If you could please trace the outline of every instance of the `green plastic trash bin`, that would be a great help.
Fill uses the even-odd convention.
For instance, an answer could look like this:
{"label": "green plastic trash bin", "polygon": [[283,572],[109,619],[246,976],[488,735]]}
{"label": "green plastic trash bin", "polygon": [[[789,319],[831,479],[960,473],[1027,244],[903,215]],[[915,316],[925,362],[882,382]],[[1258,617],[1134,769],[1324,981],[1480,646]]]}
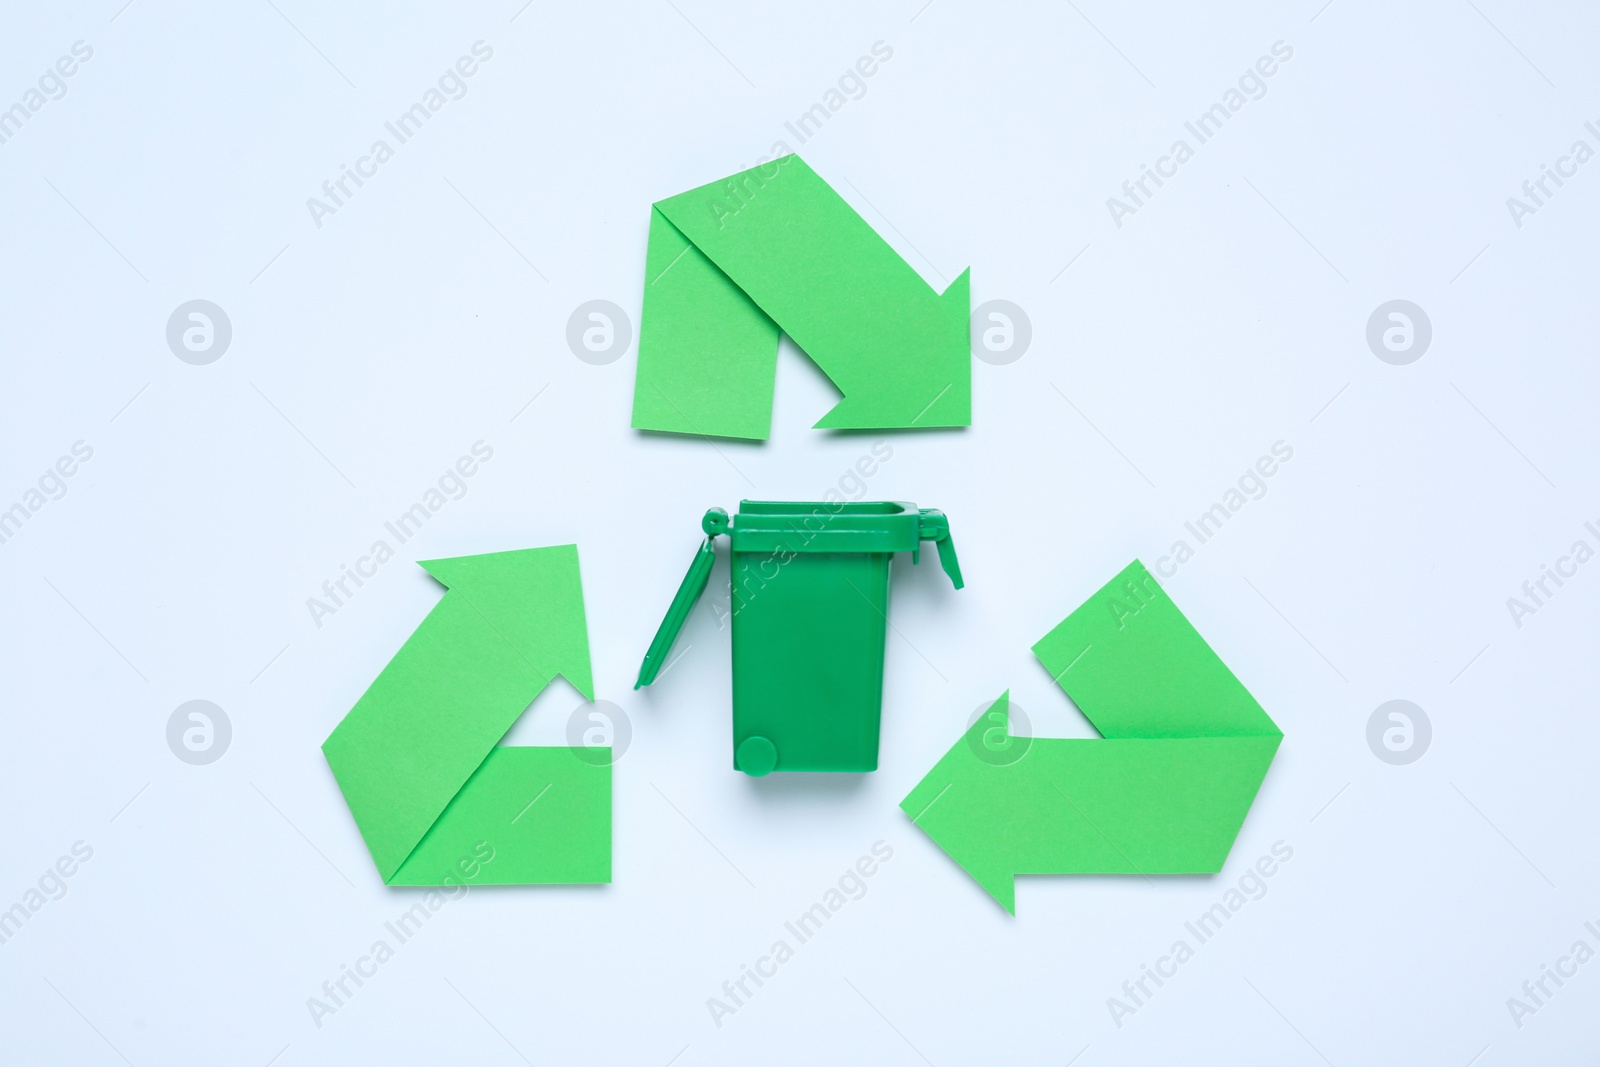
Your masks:
{"label": "green plastic trash bin", "polygon": [[713,507],[701,521],[706,536],[643,661],[635,689],[653,683],[692,608],[710,579],[716,536],[729,534],[732,566],[731,586],[734,767],[754,776],[779,771],[867,772],[877,769],[891,556],[909,550],[915,564],[923,541],[935,542],[942,567],[958,590],[964,585],[944,514],[903,502],[742,502],[735,517]]}

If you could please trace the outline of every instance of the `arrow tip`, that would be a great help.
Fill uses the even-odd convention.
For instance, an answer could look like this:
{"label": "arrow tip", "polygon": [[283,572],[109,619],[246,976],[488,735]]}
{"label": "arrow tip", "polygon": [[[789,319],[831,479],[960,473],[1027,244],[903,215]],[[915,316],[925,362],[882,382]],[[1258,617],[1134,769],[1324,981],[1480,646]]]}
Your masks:
{"label": "arrow tip", "polygon": [[984,799],[990,772],[997,770],[976,754],[1004,748],[1009,737],[1009,689],[984,710],[951,748],[900,804],[905,814],[978,883],[1008,914],[1015,915],[1015,880],[1007,852],[995,830],[992,813]]}
{"label": "arrow tip", "polygon": [[1016,914],[1015,901],[1015,879],[1013,875],[1007,873],[989,881],[980,881],[980,885],[1014,918]]}
{"label": "arrow tip", "polygon": [[546,680],[559,673],[589,701],[595,700],[578,556],[576,544],[554,546],[418,561],[419,565],[448,589],[474,607]]}
{"label": "arrow tip", "polygon": [[842,430],[921,429],[959,428],[972,425],[972,376],[970,267],[919,309],[919,319],[902,324],[906,332],[891,345],[878,372],[843,383],[834,379],[846,395],[815,424],[813,428]]}

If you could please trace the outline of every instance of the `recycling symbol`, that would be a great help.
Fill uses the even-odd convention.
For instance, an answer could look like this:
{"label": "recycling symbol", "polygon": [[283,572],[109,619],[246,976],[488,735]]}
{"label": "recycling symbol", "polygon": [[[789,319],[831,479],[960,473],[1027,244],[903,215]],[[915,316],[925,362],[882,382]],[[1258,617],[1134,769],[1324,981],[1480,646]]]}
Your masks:
{"label": "recycling symbol", "polygon": [[[1023,738],[1011,733],[1009,692],[1000,695],[903,799],[902,811],[1008,911],[1014,912],[1016,875],[1220,871],[1282,740],[1277,726],[1137,559],[1036,643],[1034,654],[1102,736],[1092,739]],[[463,878],[462,859],[493,849],[494,864],[472,866],[479,884],[606,884],[612,878],[612,760],[606,750],[501,743],[535,697],[559,676],[594,701],[578,546],[558,545],[421,562],[446,591],[323,744],[325,756],[385,885],[448,886]],[[651,211],[632,426],[710,439],[769,437],[778,337],[787,334],[844,394],[818,429],[917,429],[971,425],[971,346],[968,273],[937,293],[800,157],[788,156],[657,203]],[[733,637],[733,768],[755,777],[777,772],[871,772],[878,767],[891,560],[904,552],[917,564],[928,546],[957,591],[964,582],[949,518],[906,501],[844,501],[750,502],[705,513],[700,544],[640,668],[639,686],[657,682],[685,620],[708,584],[726,537]]]}

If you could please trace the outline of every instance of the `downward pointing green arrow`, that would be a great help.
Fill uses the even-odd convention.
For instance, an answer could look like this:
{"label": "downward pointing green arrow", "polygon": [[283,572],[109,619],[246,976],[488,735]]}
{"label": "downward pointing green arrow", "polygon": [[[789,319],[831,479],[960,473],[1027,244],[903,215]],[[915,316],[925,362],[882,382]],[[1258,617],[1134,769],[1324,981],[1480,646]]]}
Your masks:
{"label": "downward pointing green arrow", "polygon": [[1014,875],[1056,873],[1213,873],[1220,870],[1281,741],[1281,733],[1257,702],[1197,633],[1144,567],[1136,560],[1033,647],[1044,666],[1102,734],[1101,740],[1015,738],[1007,730],[1009,692],[1001,696],[904,799],[900,807],[1008,911],[1015,914]]}
{"label": "downward pointing green arrow", "polygon": [[826,183],[797,156],[792,155],[657,203],[652,210],[633,419],[634,428],[714,436],[765,439],[769,437],[778,336],[787,333],[845,396],[816,426],[835,429],[924,428],[971,425],[970,301],[968,272],[964,272],[941,294],[935,291]]}
{"label": "downward pointing green arrow", "polygon": [[559,673],[592,702],[593,686],[576,545],[570,545],[425,561],[419,564],[449,589],[325,742],[323,751],[386,885],[581,883],[610,882],[611,774],[606,750],[586,749],[587,761],[566,747],[510,747],[497,744],[530,703]]}

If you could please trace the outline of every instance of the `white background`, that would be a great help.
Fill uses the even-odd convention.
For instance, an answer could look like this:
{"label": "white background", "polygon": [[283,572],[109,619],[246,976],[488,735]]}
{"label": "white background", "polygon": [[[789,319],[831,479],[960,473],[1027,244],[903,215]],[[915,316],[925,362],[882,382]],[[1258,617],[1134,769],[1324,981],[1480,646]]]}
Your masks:
{"label": "white background", "polygon": [[[94,56],[0,151],[4,363],[0,397],[0,508],[12,504],[78,439],[95,455],[1,550],[0,908],[16,902],[78,840],[94,855],[0,952],[0,1040],[7,1063],[706,1063],[1574,1063],[1592,1055],[1600,962],[1591,962],[1518,1028],[1505,1003],[1599,921],[1594,649],[1600,565],[1590,564],[1517,628],[1505,603],[1600,518],[1595,482],[1594,249],[1600,164],[1584,168],[1518,228],[1505,203],[1597,120],[1593,12],[1490,0],[1212,5],[768,4],[651,0],[632,5],[505,3],[334,12],[297,0],[213,5],[114,0],[7,12],[0,47],[0,106],[15,102],[79,39]],[[635,353],[593,367],[567,349],[566,319],[584,300],[613,299],[637,321],[649,203],[754,164],[779,141],[799,151],[938,289],[970,264],[974,304],[1001,297],[1026,309],[1034,341],[1015,364],[974,363],[974,426],[963,432],[899,435],[869,494],[946,510],[969,584],[956,594],[935,567],[896,564],[880,771],[867,776],[745,778],[729,769],[729,640],[702,605],[658,687],[631,691],[639,660],[693,551],[706,506],[821,496],[876,439],[808,429],[832,403],[829,383],[785,342],[771,442],[758,446],[641,435],[628,428]],[[319,1028],[306,1003],[420,894],[382,887],[318,746],[441,594],[413,560],[574,541],[580,549],[598,695],[625,709],[634,739],[615,769],[614,885],[478,890],[447,907]],[[1285,742],[1220,877],[1022,879],[1016,919],[1005,914],[895,807],[980,706],[1009,687],[1040,735],[1093,735],[1028,652],[1032,643],[1133,557],[1153,565],[1278,440],[1295,455],[1166,588],[1284,730]],[[719,1028],[707,1002],[879,839],[895,854],[847,908]],[[467,87],[319,229],[305,205],[479,39],[495,50]],[[480,439],[494,459],[335,615],[315,625],[305,604]],[[1120,1028],[1106,1005],[1278,840],[1295,853],[1254,900]],[[1294,57],[1136,214],[1115,226],[1105,205],[1279,41]],[[1391,767],[1367,748],[1367,717],[1395,697],[1425,708],[1435,736],[1420,762]],[[1393,297],[1425,308],[1435,337],[1419,362],[1391,367],[1366,346],[1367,317]],[[234,739],[218,763],[190,767],[166,746],[168,715],[196,697],[226,709]],[[234,340],[217,363],[191,367],[166,346],[167,316],[195,297],[226,309]],[[880,39],[894,57],[803,147],[785,128]],[[514,731],[522,741],[560,744],[578,695],[558,684]]]}

